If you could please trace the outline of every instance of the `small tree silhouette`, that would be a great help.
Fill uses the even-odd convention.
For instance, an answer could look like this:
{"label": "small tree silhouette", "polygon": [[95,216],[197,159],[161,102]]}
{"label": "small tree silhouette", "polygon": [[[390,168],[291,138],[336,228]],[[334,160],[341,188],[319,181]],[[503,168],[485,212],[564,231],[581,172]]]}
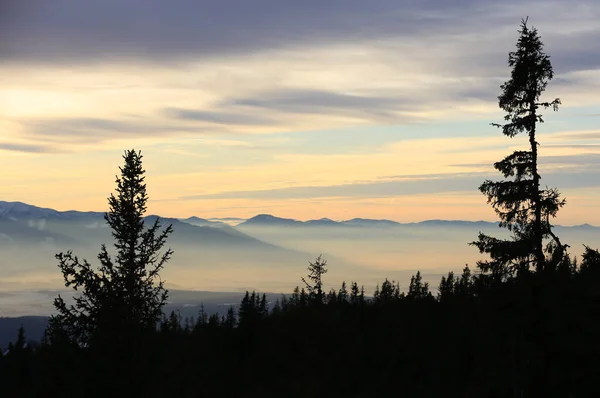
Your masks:
{"label": "small tree silhouette", "polygon": [[308,272],[308,279],[313,283],[308,283],[304,277],[302,279],[306,286],[306,288],[309,294],[309,298],[318,304],[322,304],[324,300],[322,276],[327,273],[327,260],[323,260],[320,254],[316,259],[314,263],[310,262],[307,268]]}

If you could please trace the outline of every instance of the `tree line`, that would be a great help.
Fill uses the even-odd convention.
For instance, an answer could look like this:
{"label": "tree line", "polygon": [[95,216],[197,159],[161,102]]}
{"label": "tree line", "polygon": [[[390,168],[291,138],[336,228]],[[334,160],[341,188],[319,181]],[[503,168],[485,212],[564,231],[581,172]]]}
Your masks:
{"label": "tree line", "polygon": [[208,314],[202,309],[194,321],[184,320],[178,313],[162,314],[168,295],[159,274],[174,253],[166,245],[173,226],[163,226],[159,218],[147,226],[144,221],[147,199],[141,151],[127,150],[105,218],[112,231],[113,249],[101,245],[97,267],[68,251],[55,255],[66,286],[76,291],[74,304],[67,304],[60,295],[53,301],[57,312],[52,316],[42,342],[37,346],[28,345],[22,327],[6,355],[0,357],[0,395],[10,397],[306,397],[323,396],[376,397],[388,395],[411,397],[600,397],[597,378],[600,374],[600,252],[588,246],[580,259],[574,258],[553,230],[552,220],[566,203],[557,188],[542,187],[539,171],[539,144],[536,136],[544,109],[558,110],[560,99],[546,101],[539,99],[553,76],[553,68],[536,29],[528,27],[525,19],[521,24],[516,50],[509,53],[510,79],[503,84],[498,106],[505,111],[505,124],[495,124],[507,137],[528,136],[528,149],[513,152],[493,165],[504,179],[483,181],[480,189],[500,219],[500,226],[512,232],[509,239],[500,239],[480,233],[472,245],[489,258],[478,262],[472,271],[467,265],[460,274],[447,273],[434,291],[417,271],[405,292],[398,282],[385,279],[369,296],[355,280],[328,291],[324,287],[328,264],[321,256],[309,264],[301,285],[272,303],[260,292],[246,292],[237,310],[231,307],[225,315]]}

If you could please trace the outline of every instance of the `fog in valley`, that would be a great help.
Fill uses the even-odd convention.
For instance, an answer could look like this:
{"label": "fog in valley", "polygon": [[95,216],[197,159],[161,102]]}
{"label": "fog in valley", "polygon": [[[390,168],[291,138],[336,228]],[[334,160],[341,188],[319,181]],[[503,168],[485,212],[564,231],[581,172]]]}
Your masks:
{"label": "fog in valley", "polygon": [[[327,219],[301,222],[263,215],[248,220],[162,219],[163,225],[173,224],[174,231],[167,244],[176,252],[161,274],[171,292],[171,303],[194,315],[200,303],[217,306],[236,304],[246,290],[272,293],[274,297],[279,293],[290,293],[295,286],[302,285],[301,279],[306,273],[306,266],[320,254],[328,261],[329,270],[325,279],[325,289],[338,288],[343,281],[357,281],[369,294],[386,278],[400,282],[401,288],[406,289],[411,276],[419,270],[435,291],[441,277],[449,271],[460,272],[467,263],[474,271],[476,260],[484,258],[468,242],[475,240],[479,231],[506,238],[507,231],[490,222],[441,221],[401,224],[393,222],[357,219],[338,223]],[[65,288],[54,254],[69,250],[95,266],[101,243],[111,245],[113,241],[101,213],[58,212],[22,204],[18,213],[12,205],[10,215],[6,210],[0,219],[0,242],[2,261],[0,269],[0,305],[2,316],[45,315],[52,313],[52,299],[59,292],[68,297],[73,291]],[[600,228],[584,225],[572,227],[556,227],[557,234],[571,246],[571,253],[578,256],[583,252],[583,244],[593,245],[600,240]],[[154,215],[146,219],[147,224],[156,220]]]}

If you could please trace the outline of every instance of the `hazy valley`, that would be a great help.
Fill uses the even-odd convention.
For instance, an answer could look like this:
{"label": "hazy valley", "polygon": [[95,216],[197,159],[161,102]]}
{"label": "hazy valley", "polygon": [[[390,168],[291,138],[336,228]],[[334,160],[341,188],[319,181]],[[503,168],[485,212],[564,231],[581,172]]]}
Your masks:
{"label": "hazy valley", "polygon": [[[475,262],[483,257],[468,242],[475,240],[479,231],[507,237],[507,232],[491,222],[483,222],[430,220],[418,223],[399,223],[388,220],[355,219],[341,222],[324,219],[303,222],[266,215],[259,215],[247,220],[238,219],[218,220],[194,217],[183,219],[161,218],[164,225],[173,224],[174,232],[168,242],[176,253],[161,275],[172,292],[172,307],[187,308],[183,313],[197,313],[197,307],[202,301],[216,311],[221,304],[237,303],[245,290],[288,294],[296,285],[300,285],[308,263],[321,253],[328,260],[329,270],[325,282],[327,288],[337,288],[343,280],[360,282],[369,293],[385,278],[399,281],[402,289],[406,289],[410,277],[419,269],[435,290],[441,276],[452,270],[459,271],[468,263],[474,269]],[[20,203],[0,202],[0,246],[1,250],[0,285],[0,316],[47,315],[53,311],[52,298],[59,291],[68,296],[73,293],[64,287],[54,254],[68,250],[96,265],[101,242],[111,244],[112,240],[101,213],[87,212],[60,212]],[[580,256],[584,243],[596,248],[600,239],[600,228],[588,225],[568,227],[557,227],[556,231],[571,247],[571,253]],[[145,222],[152,223],[157,216],[148,216]],[[222,296],[206,292],[223,292]]]}

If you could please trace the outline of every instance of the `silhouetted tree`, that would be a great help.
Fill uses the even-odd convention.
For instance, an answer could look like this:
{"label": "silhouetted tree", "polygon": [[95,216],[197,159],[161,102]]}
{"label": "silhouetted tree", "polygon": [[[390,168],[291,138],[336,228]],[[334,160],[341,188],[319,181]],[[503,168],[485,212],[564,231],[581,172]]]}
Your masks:
{"label": "silhouetted tree", "polygon": [[[503,125],[491,123],[502,129],[503,134],[511,138],[523,133],[527,134],[529,139],[529,149],[516,151],[493,166],[507,178],[512,177],[514,179],[495,182],[487,180],[480,186],[480,191],[485,194],[500,218],[500,226],[508,229],[513,235],[511,239],[499,239],[480,233],[477,241],[472,242],[481,252],[489,255],[491,260],[478,262],[478,266],[485,272],[490,272],[497,277],[504,278],[532,268],[539,271],[556,266],[560,261],[566,248],[553,232],[550,221],[565,203],[557,189],[541,189],[538,162],[538,143],[536,139],[537,126],[544,121],[538,109],[552,107],[557,110],[560,103],[558,98],[550,102],[540,102],[540,96],[553,76],[553,71],[549,56],[543,52],[543,45],[535,28],[529,29],[526,20],[522,20],[516,51],[509,53],[508,65],[512,67],[511,78],[500,87],[504,91],[498,98],[500,107],[507,113],[505,117],[507,123]],[[544,241],[547,237],[552,239],[544,249]],[[545,251],[552,255],[551,259],[546,258]]]}
{"label": "silhouetted tree", "polygon": [[224,319],[223,325],[231,329],[232,329],[236,326],[237,322],[235,311],[233,307],[234,306],[230,306],[227,312],[225,320]]}
{"label": "silhouetted tree", "polygon": [[447,276],[448,277],[442,276],[438,289],[438,300],[444,300],[454,296],[455,292],[455,288],[457,283],[453,272],[449,272]]}
{"label": "silhouetted tree", "polygon": [[348,296],[347,286],[345,281],[343,281],[338,293],[337,297],[339,302],[343,302],[344,303],[348,302],[349,294]]}
{"label": "silhouetted tree", "polygon": [[406,297],[412,299],[423,299],[432,297],[432,296],[429,290],[429,284],[422,281],[422,277],[419,270],[413,277],[412,275],[411,279],[408,292]]}
{"label": "silhouetted tree", "polygon": [[242,300],[238,310],[238,323],[240,327],[254,327],[257,323],[259,321],[266,318],[269,314],[268,307],[268,303],[266,298],[266,294],[263,293],[262,297],[254,291],[250,294],[247,290],[246,293]]}
{"label": "silhouetted tree", "polygon": [[400,300],[400,289],[399,284],[395,283],[394,281],[390,281],[386,278],[382,284],[380,289],[377,285],[374,295],[374,302],[382,304],[390,302],[394,300]]}
{"label": "silhouetted tree", "polygon": [[322,279],[323,275],[327,273],[327,261],[322,259],[321,255],[317,257],[314,263],[309,261],[308,272],[308,278],[311,282],[309,284],[303,276],[302,280],[306,286],[310,299],[318,304],[322,304],[324,300],[323,287],[323,283]]}
{"label": "silhouetted tree", "polygon": [[85,260],[81,260],[70,251],[56,255],[66,286],[78,291],[74,305],[68,305],[60,295],[53,301],[58,314],[51,317],[49,325],[50,336],[64,336],[82,346],[92,345],[98,339],[109,340],[110,344],[127,345],[140,333],[154,330],[161,317],[167,294],[159,273],[173,253],[171,249],[166,250],[161,256],[160,252],[173,228],[170,224],[163,232],[158,217],[149,228],[145,228],[144,215],[148,198],[146,188],[141,152],[129,150],[124,154],[125,166],[120,168],[121,176],[116,178],[116,194],[109,197],[109,210],[104,217],[111,229],[114,241],[115,256],[110,255],[104,244],[98,256],[100,266],[98,270]]}

